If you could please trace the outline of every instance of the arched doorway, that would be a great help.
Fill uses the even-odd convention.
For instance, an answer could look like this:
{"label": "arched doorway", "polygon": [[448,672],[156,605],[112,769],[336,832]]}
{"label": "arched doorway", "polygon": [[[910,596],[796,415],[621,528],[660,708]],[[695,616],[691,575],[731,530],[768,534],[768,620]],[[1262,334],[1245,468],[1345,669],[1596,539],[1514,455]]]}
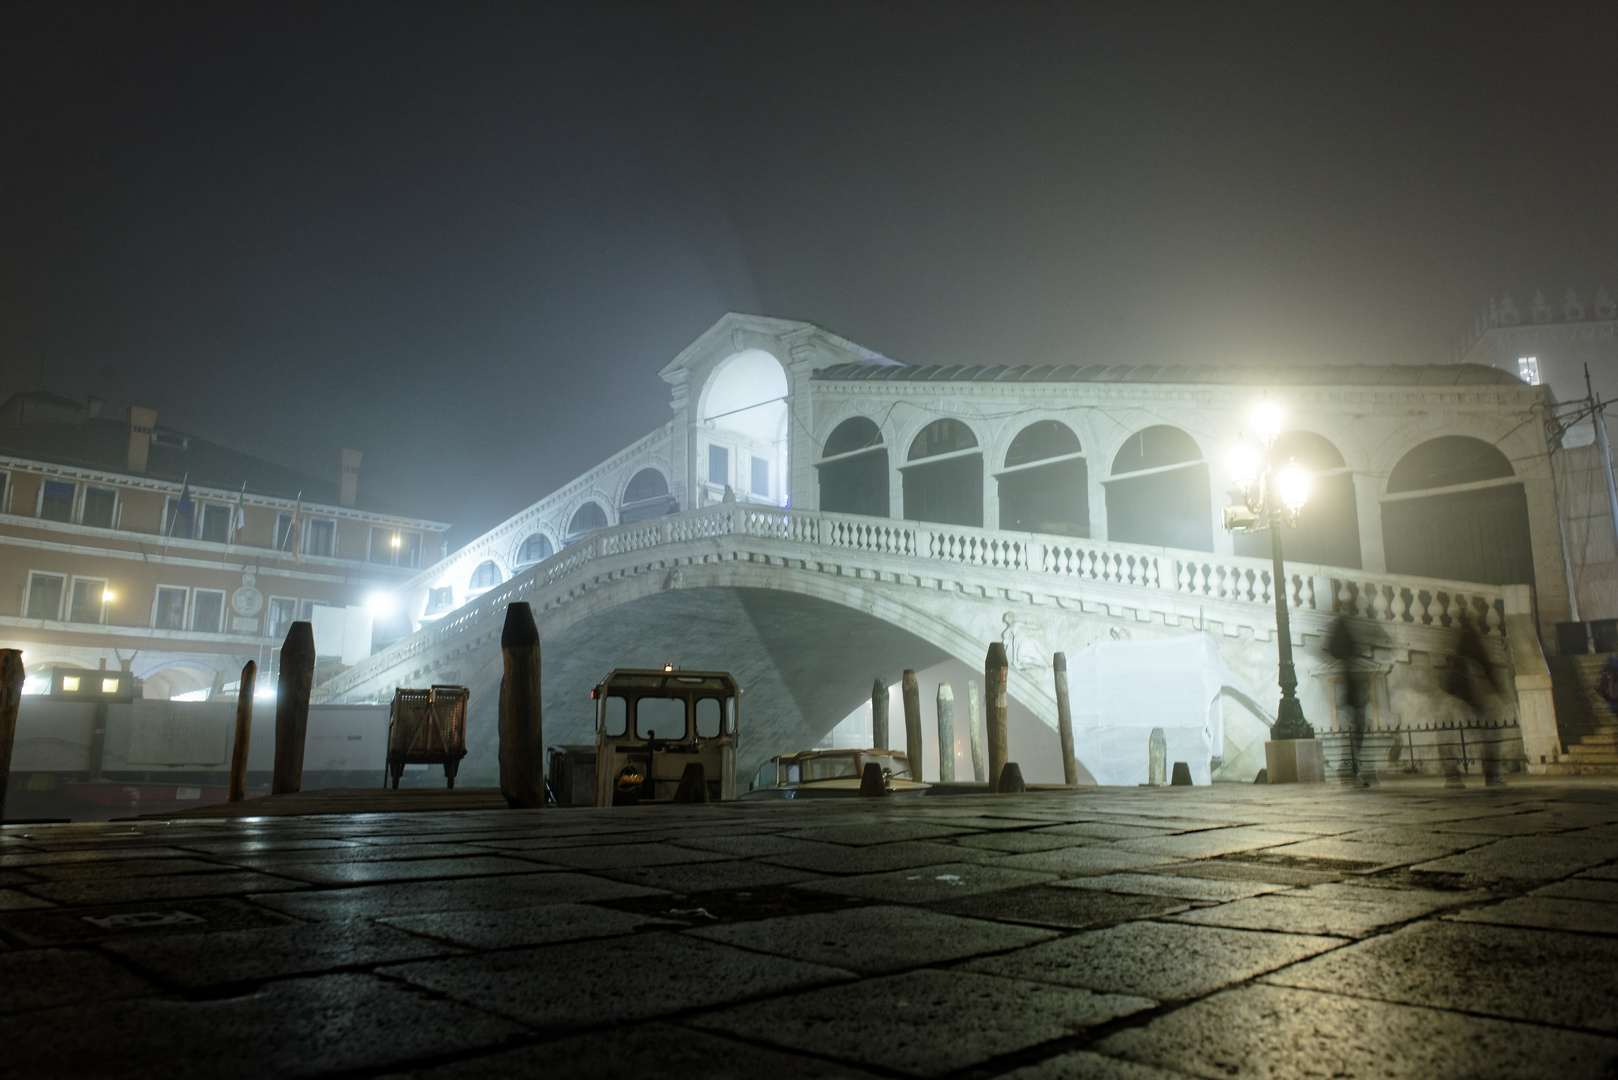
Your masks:
{"label": "arched doorway", "polygon": [[738,353],[717,366],[705,386],[698,406],[702,433],[698,441],[698,487],[710,503],[721,501],[728,486],[737,500],[784,505],[788,503],[787,466],[787,378],[779,362],[767,351],[755,349]]}
{"label": "arched doorway", "polygon": [[[1279,466],[1294,460],[1311,474],[1308,499],[1295,528],[1288,528],[1284,536],[1284,554],[1288,561],[1358,569],[1362,567],[1354,478],[1336,447],[1326,439],[1311,432],[1293,431],[1280,434],[1272,448],[1272,460]],[[1267,558],[1271,557],[1271,538],[1263,532],[1234,536],[1236,554]]]}
{"label": "arched doorway", "polygon": [[644,468],[635,473],[626,487],[619,513],[619,523],[623,524],[663,516],[673,511],[673,501],[670,496],[667,481],[662,472],[654,468]]}
{"label": "arched doorway", "polygon": [[1172,426],[1160,425],[1144,429],[1128,438],[1113,459],[1110,478],[1105,482],[1108,538],[1114,541],[1212,552],[1211,503],[1208,468],[1195,441],[1186,432]]}
{"label": "arched doorway", "polygon": [[570,520],[563,542],[564,547],[571,545],[593,532],[607,527],[608,521],[604,510],[596,502],[590,501],[581,505]]}
{"label": "arched doorway", "polygon": [[881,517],[888,517],[890,510],[888,464],[888,453],[876,422],[864,417],[854,417],[840,423],[827,438],[823,448],[821,460],[816,463],[820,488],[819,506],[822,511]]}
{"label": "arched doorway", "polygon": [[1391,471],[1381,509],[1386,560],[1389,572],[1491,584],[1532,584],[1535,576],[1525,492],[1506,456],[1492,444],[1464,436],[1444,436],[1424,442],[1405,455]]}
{"label": "arched doorway", "polygon": [[965,424],[952,418],[930,422],[912,441],[903,470],[904,518],[912,520],[981,527],[983,520],[983,461],[977,438]]}
{"label": "arched doorway", "polygon": [[1027,425],[1013,440],[1005,458],[1004,470],[997,474],[1000,528],[1083,537],[1089,536],[1088,489],[1087,467],[1077,435],[1060,421],[1046,420]]}

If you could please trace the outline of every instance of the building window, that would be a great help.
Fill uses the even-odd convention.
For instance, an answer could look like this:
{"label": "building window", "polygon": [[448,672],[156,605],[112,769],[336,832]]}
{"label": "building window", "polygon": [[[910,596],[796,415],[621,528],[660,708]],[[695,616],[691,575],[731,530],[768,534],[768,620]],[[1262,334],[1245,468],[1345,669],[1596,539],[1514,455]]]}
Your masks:
{"label": "building window", "polygon": [[114,514],[116,502],[116,493],[112,490],[87,486],[81,513],[81,523],[87,526],[111,529],[114,524]]}
{"label": "building window", "polygon": [[196,632],[220,633],[224,602],[224,593],[220,591],[197,589],[194,593],[191,629]]}
{"label": "building window", "polygon": [[9,493],[9,487],[8,483],[9,477],[8,473],[0,472],[0,512],[10,512],[7,504]]}
{"label": "building window", "polygon": [[549,539],[542,534],[535,533],[529,535],[523,542],[518,551],[517,562],[518,567],[526,567],[542,561],[554,554],[554,549]]}
{"label": "building window", "polygon": [[73,582],[70,594],[68,621],[84,623],[99,623],[103,622],[107,589],[107,581],[101,580],[76,578]]}
{"label": "building window", "polygon": [[305,528],[305,539],[304,548],[305,554],[322,557],[333,557],[335,553],[335,521],[330,519],[310,519]]}
{"label": "building window", "polygon": [[481,590],[491,588],[501,583],[501,575],[499,569],[493,561],[486,560],[476,567],[469,582],[468,590]]}
{"label": "building window", "polygon": [[188,589],[181,587],[166,587],[158,586],[154,619],[154,628],[179,631],[184,629],[188,595]]}
{"label": "building window", "polygon": [[1537,357],[1523,357],[1518,359],[1518,369],[1520,379],[1529,385],[1540,385],[1540,374]]}
{"label": "building window", "polygon": [[421,537],[418,533],[383,527],[373,527],[370,532],[369,561],[386,564],[416,567],[420,566]]}
{"label": "building window", "polygon": [[711,484],[721,486],[728,485],[730,481],[729,460],[729,451],[726,447],[709,444],[709,460],[708,479]]}
{"label": "building window", "polygon": [[42,519],[66,522],[72,521],[76,487],[73,483],[47,480],[43,485],[39,515]]}
{"label": "building window", "polygon": [[269,600],[267,615],[267,635],[278,640],[283,639],[296,617],[297,600],[291,598],[273,597]]}
{"label": "building window", "polygon": [[59,618],[65,579],[59,575],[33,573],[30,577],[25,614],[26,618],[55,620]]}
{"label": "building window", "polygon": [[230,539],[230,521],[233,508],[228,506],[211,504],[203,507],[200,538],[206,541],[225,543]]}
{"label": "building window", "polygon": [[763,458],[751,456],[751,492],[756,496],[769,497],[769,462]]}

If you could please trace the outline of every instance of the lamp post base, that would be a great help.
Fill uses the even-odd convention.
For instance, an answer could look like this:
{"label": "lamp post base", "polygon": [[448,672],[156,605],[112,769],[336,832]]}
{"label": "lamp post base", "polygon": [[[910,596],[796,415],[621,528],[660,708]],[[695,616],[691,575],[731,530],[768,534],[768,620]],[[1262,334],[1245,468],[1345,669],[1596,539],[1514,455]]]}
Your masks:
{"label": "lamp post base", "polygon": [[1271,729],[1271,737],[1276,740],[1305,739],[1314,739],[1316,734],[1313,728],[1304,717],[1301,705],[1295,697],[1284,696],[1279,704],[1277,719]]}
{"label": "lamp post base", "polygon": [[1325,768],[1323,743],[1320,739],[1308,738],[1266,740],[1265,749],[1268,782],[1272,784],[1292,782],[1325,782]]}

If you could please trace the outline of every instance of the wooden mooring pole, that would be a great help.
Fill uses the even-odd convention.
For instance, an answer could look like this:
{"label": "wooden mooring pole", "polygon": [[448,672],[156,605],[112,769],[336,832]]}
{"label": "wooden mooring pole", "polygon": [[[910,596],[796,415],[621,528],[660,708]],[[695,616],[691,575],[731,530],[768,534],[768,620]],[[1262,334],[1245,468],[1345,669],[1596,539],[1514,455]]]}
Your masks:
{"label": "wooden mooring pole", "polygon": [[919,685],[914,669],[905,669],[902,676],[902,698],[904,713],[907,757],[913,779],[919,781],[923,779],[923,755],[924,751],[919,696]]}
{"label": "wooden mooring pole", "polygon": [[939,781],[945,783],[952,783],[956,780],[955,771],[954,705],[953,692],[950,684],[946,682],[939,685],[936,700],[939,747]]}
{"label": "wooden mooring pole", "polygon": [[0,649],[0,820],[3,820],[20,700],[25,681],[25,673],[21,649]]}
{"label": "wooden mooring pole", "polygon": [[1068,674],[1065,653],[1057,651],[1053,658],[1056,703],[1060,744],[1065,784],[1072,786],[1077,785],[1078,779],[1069,695]]}
{"label": "wooden mooring pole", "polygon": [[499,762],[501,789],[510,809],[545,807],[544,752],[542,721],[541,650],[539,635],[529,602],[514,602],[509,605],[501,639],[504,672],[499,703]]}
{"label": "wooden mooring pole", "polygon": [[886,686],[879,677],[874,680],[871,699],[872,713],[873,746],[877,749],[889,749],[889,694]]}
{"label": "wooden mooring pole", "polygon": [[985,690],[988,779],[991,790],[999,790],[1001,775],[1008,760],[1007,717],[1007,682],[1009,667],[1005,646],[998,641],[989,646],[985,663]]}
{"label": "wooden mooring pole", "polygon": [[976,679],[969,679],[968,684],[968,716],[970,751],[973,769],[974,782],[982,783],[987,780],[987,771],[984,753],[983,718],[979,686]]}
{"label": "wooden mooring pole", "polygon": [[277,687],[274,771],[272,779],[272,794],[290,794],[300,791],[304,760],[309,707],[316,655],[311,622],[295,621],[290,626],[280,653]]}
{"label": "wooden mooring pole", "polygon": [[253,705],[256,683],[257,663],[249,659],[242,669],[238,695],[235,730],[227,802],[239,802],[245,799],[246,774],[250,741]]}

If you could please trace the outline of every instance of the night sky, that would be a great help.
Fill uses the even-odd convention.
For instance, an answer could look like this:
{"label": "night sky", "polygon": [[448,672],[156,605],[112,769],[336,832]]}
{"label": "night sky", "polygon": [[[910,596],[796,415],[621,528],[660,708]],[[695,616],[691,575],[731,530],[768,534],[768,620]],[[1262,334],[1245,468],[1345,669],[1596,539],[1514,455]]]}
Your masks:
{"label": "night sky", "polygon": [[361,482],[375,494],[455,525],[459,545],[668,419],[666,389],[655,372],[728,309],[811,321],[906,363],[1442,362],[1492,295],[1618,288],[1618,6],[1353,4],[586,4],[11,4],[0,17],[0,393],[35,387],[157,407],[160,422],[332,478],[341,445],[365,451]]}

